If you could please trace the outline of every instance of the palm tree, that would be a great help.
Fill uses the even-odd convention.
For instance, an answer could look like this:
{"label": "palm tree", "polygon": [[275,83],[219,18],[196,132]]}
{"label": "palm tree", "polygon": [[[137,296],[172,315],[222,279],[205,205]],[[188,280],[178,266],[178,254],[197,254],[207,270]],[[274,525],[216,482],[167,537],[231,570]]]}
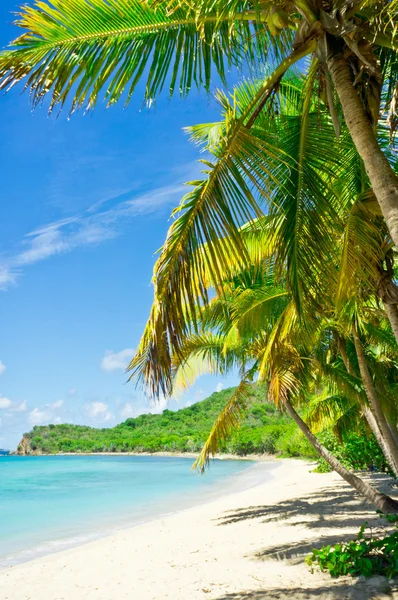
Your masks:
{"label": "palm tree", "polygon": [[[330,122],[323,122],[319,112],[309,113],[303,126],[301,99],[299,94],[296,110],[292,110],[292,99],[288,102],[289,112],[283,103],[279,104],[280,121],[275,134],[286,157],[292,157],[292,163],[284,165],[293,171],[305,150],[307,164],[318,165],[316,152],[311,145],[315,134],[316,142],[325,150],[322,161],[313,174],[307,170],[305,179],[291,177],[290,181],[296,181],[296,187],[282,188],[275,184],[271,191],[272,201],[269,214],[242,228],[239,233],[246,246],[252,275],[271,263],[285,280],[297,306],[305,306],[304,318],[309,317],[309,311],[314,309],[329,319],[334,316],[335,308],[332,299],[336,293],[338,308],[355,305],[357,313],[363,304],[376,296],[379,270],[389,246],[382,222],[368,209],[375,197],[370,191],[364,192],[368,183],[361,171],[357,155],[347,143],[342,146],[343,154],[338,152],[329,136]],[[371,404],[367,404],[364,388],[356,400],[380,443],[393,472],[398,472],[397,447],[385,416],[386,407],[379,402],[379,393],[372,382],[372,387],[365,386]],[[229,108],[226,98],[220,97],[226,110],[225,121],[191,128],[191,134],[197,142],[210,142],[216,148],[226,126]],[[200,282],[192,280],[192,286],[213,283],[211,262],[215,254],[213,247],[209,244],[196,250],[203,258]],[[308,186],[318,177],[318,188],[335,200],[329,203],[334,213],[317,210],[318,195],[308,193]],[[257,309],[262,307],[264,300],[269,300],[267,288],[259,290],[246,290],[244,297],[247,304],[255,293]],[[198,338],[189,344],[199,343],[199,349],[205,344],[207,353],[216,347],[221,352],[216,338]],[[259,127],[269,135],[276,123],[266,115],[258,118]],[[248,83],[237,90],[234,97],[236,110],[247,96]],[[137,354],[138,358],[133,364],[138,375],[147,369],[146,356]],[[241,276],[239,262],[233,255],[230,259],[230,273],[236,278]],[[341,335],[336,335],[340,352],[346,359],[348,375],[353,375],[348,357],[342,350]],[[299,82],[295,81],[281,90],[281,96],[292,94]],[[323,218],[315,236],[313,228],[319,213]],[[361,384],[361,374],[357,373],[353,378],[352,388]],[[252,327],[253,305],[245,318]],[[379,326],[384,313],[375,305],[372,310],[379,314]],[[234,328],[227,337],[240,340]],[[186,348],[185,341],[176,356],[184,355]],[[226,413],[233,421],[235,417],[228,407]],[[261,331],[265,324],[259,321],[256,330]],[[283,288],[278,293],[282,298],[288,294]],[[220,415],[220,427],[224,427],[224,416]],[[285,218],[285,214],[296,215],[294,219]],[[350,360],[358,367],[358,358]],[[313,118],[313,131],[308,125]],[[300,259],[301,254],[312,260]],[[223,270],[217,263],[218,274]],[[293,220],[295,227],[288,229]],[[322,377],[328,375],[323,368]],[[333,228],[337,223],[337,234]]]}
{"label": "palm tree", "polygon": [[329,386],[328,393],[325,397],[316,393],[308,416],[310,424],[319,425],[317,415],[322,416],[321,421],[325,421],[325,417],[332,417],[333,425],[339,433],[347,427],[355,431],[355,423],[363,417],[376,439],[393,473],[398,477],[398,445],[393,431],[397,431],[397,404],[395,399],[398,355],[395,342],[383,323],[378,322],[378,326],[374,327],[372,323],[360,320],[361,335],[358,331],[358,317],[352,328],[353,336],[343,337],[341,323],[325,322],[329,343],[329,350],[325,356],[324,347],[317,355],[320,376],[319,387],[326,388],[322,379],[334,382],[334,387]]}
{"label": "palm tree", "polygon": [[[286,71],[305,57],[313,57],[313,69],[317,74],[309,86],[311,92],[315,79],[328,104],[337,134],[339,129],[339,118],[336,110],[334,92],[340,101],[345,121],[365,168],[394,242],[398,246],[398,180],[375,135],[375,126],[379,119],[380,105],[389,112],[389,123],[393,131],[396,125],[397,73],[395,56],[398,45],[396,40],[397,0],[362,0],[350,2],[311,0],[237,0],[221,1],[197,0],[177,2],[161,0],[52,0],[51,4],[41,1],[22,9],[17,23],[25,32],[2,53],[0,60],[0,86],[6,89],[23,79],[31,91],[33,103],[37,105],[48,93],[51,97],[50,109],[57,105],[62,107],[71,95],[72,110],[82,106],[93,107],[102,93],[109,105],[123,98],[128,102],[139,80],[146,77],[145,99],[150,102],[168,81],[171,94],[178,87],[184,95],[194,83],[210,88],[212,66],[225,80],[225,65],[277,64],[256,94],[252,96],[245,112],[231,123],[225,146],[232,151],[239,140],[247,162],[256,160],[246,138],[265,104],[270,103]],[[221,206],[216,214],[221,219],[226,213]],[[210,238],[212,232],[204,230],[203,235]],[[213,169],[212,179],[218,179]]]}
{"label": "palm tree", "polygon": [[[295,302],[322,281],[314,267],[320,263],[314,250],[310,256],[298,255],[293,231],[311,229],[312,236],[322,238],[325,254],[332,238],[324,217],[339,212],[339,199],[329,183],[330,167],[347,139],[344,130],[338,143],[325,145],[318,134],[318,122],[338,133],[344,121],[359,153],[394,242],[398,242],[398,181],[391,166],[393,157],[375,135],[381,104],[393,134],[396,122],[396,47],[394,23],[398,2],[365,0],[351,5],[315,0],[295,0],[288,2],[229,1],[225,2],[141,2],[137,0],[53,0],[52,5],[42,2],[22,9],[17,23],[25,32],[0,55],[0,87],[7,89],[23,80],[35,105],[50,95],[50,109],[64,106],[71,97],[71,110],[94,107],[101,94],[109,105],[123,99],[128,103],[138,82],[145,78],[145,98],[150,104],[168,81],[171,95],[177,87],[185,95],[194,83],[209,89],[213,68],[224,82],[226,65],[252,66],[268,65],[268,74],[258,86],[245,87],[246,101],[237,107],[224,96],[226,118],[214,146],[203,180],[196,182],[177,211],[155,271],[155,303],[134,365],[151,384],[153,395],[170,391],[170,349],[176,352],[184,336],[185,317],[197,298],[207,301],[207,287],[201,283],[201,273],[206,264],[214,287],[220,280],[220,270],[229,270],[232,257],[243,265],[248,258],[239,233],[239,225],[262,215],[277,186],[281,191],[294,184],[297,211],[286,213],[282,229],[291,242],[286,251],[297,267],[315,274],[309,287],[300,289],[297,269],[289,269],[290,286],[295,287]],[[278,110],[281,85],[288,70],[308,56],[312,65],[305,70],[306,88],[299,90],[302,117],[292,137],[300,161],[292,166],[289,144],[286,151],[260,124],[266,113]],[[213,253],[210,258],[195,250],[204,242],[209,242]],[[283,101],[296,107],[298,93],[284,96]],[[319,96],[324,104],[320,115],[315,115],[314,104]],[[322,165],[328,156],[329,172]],[[315,196],[319,213],[313,209]],[[342,115],[335,94],[341,103]]]}
{"label": "palm tree", "polygon": [[[178,336],[185,334],[186,313],[190,311],[190,299],[198,297],[206,299],[206,286],[217,288],[218,283],[246,265],[274,260],[276,271],[286,278],[287,287],[301,313],[303,323],[310,327],[314,312],[321,312],[329,318],[335,318],[335,300],[339,312],[354,299],[359,306],[369,299],[374,300],[378,294],[380,275],[391,248],[390,239],[378,211],[375,199],[355,148],[343,128],[338,142],[334,139],[332,122],[321,104],[302,95],[303,86],[300,78],[295,77],[280,84],[276,116],[264,109],[258,116],[252,132],[257,149],[267,140],[283,161],[275,164],[273,152],[263,158],[262,190],[267,190],[267,217],[260,216],[237,231],[238,244],[244,240],[244,262],[233,250],[234,244],[227,236],[199,248],[184,256],[190,268],[186,267],[184,284],[189,287],[182,310],[171,302],[170,281],[165,281],[165,294],[158,290],[166,269],[165,257],[171,262],[173,246],[167,241],[155,275],[155,304],[140,348],[131,366],[134,375],[142,378],[145,383],[151,382],[152,390],[156,395],[158,383],[164,385],[164,394],[170,390],[170,348],[178,353]],[[234,90],[233,102],[219,93],[223,113],[221,122],[189,127],[193,141],[204,146],[217,158],[223,148],[223,140],[232,114],[244,111],[249,100],[261,86],[260,82],[246,82]],[[252,190],[246,180],[239,179],[244,195]],[[178,243],[177,231],[173,227],[169,235]],[[249,175],[257,175],[253,168]],[[353,333],[349,324],[349,337]],[[163,335],[169,330],[170,336]]]}
{"label": "palm tree", "polygon": [[[272,278],[252,273],[243,274],[233,282],[226,282],[225,296],[214,298],[209,307],[202,314],[203,329],[187,337],[178,356],[174,357],[173,367],[175,388],[191,384],[195,377],[206,372],[224,374],[234,367],[238,367],[241,374],[241,382],[218,417],[194,466],[203,471],[210,460],[230,434],[240,423],[245,415],[250,397],[250,383],[257,374],[260,381],[267,381],[269,385],[269,396],[279,407],[290,415],[306,438],[322,458],[346,481],[380,510],[395,513],[398,508],[398,502],[382,494],[344,467],[318,440],[293,405],[304,401],[314,383],[317,395],[323,393],[318,386],[317,372],[320,362],[309,351],[309,347],[324,346],[324,340],[320,329],[304,338],[298,322],[294,305],[286,294],[282,297],[280,285],[273,288]],[[328,380],[326,371],[321,371],[323,389],[327,390],[328,386],[335,391],[335,381]],[[334,393],[333,402],[337,401],[338,394]],[[345,391],[350,390],[350,386],[344,385]]]}

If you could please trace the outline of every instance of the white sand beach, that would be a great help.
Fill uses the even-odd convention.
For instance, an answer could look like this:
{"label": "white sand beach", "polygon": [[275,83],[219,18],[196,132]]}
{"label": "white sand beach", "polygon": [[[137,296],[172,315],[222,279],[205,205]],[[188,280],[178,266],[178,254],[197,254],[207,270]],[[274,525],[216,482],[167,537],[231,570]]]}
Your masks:
{"label": "white sand beach", "polygon": [[[0,600],[284,600],[337,600],[398,599],[398,585],[380,578],[364,581],[348,578],[333,580],[326,574],[309,572],[303,560],[312,547],[354,537],[363,521],[367,520],[376,527],[381,527],[373,508],[355,497],[351,489],[335,474],[318,475],[310,472],[313,465],[300,461],[282,459],[271,480],[241,492],[226,495],[216,500],[137,527],[121,531],[90,543],[0,571]],[[398,494],[380,474],[373,478],[390,493]]]}

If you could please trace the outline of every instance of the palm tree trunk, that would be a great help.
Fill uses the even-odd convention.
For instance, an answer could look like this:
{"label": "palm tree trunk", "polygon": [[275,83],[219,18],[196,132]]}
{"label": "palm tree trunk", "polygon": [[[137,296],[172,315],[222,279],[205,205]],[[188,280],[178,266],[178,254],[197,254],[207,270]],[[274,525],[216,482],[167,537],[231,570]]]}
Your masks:
{"label": "palm tree trunk", "polygon": [[383,437],[380,429],[376,419],[369,407],[368,407],[363,410],[363,414],[367,422],[381,449],[386,460],[395,476],[398,476],[398,474],[395,470],[395,466],[393,461],[391,459],[391,455]]}
{"label": "palm tree trunk", "polygon": [[[380,447],[387,462],[395,475],[398,476],[394,468],[395,467],[394,463],[390,458],[390,453],[381,432],[378,424],[370,408],[366,407],[363,411],[363,415],[365,418]],[[347,371],[350,375],[354,375],[354,371],[350,362],[347,351],[345,339],[340,337],[337,333],[337,340],[338,346],[342,359]]]}
{"label": "palm tree trunk", "polygon": [[397,342],[398,344],[398,304],[393,304],[386,302],[384,302],[384,306],[394,334]]}
{"label": "palm tree trunk", "polygon": [[346,340],[343,338],[337,333],[336,334],[338,348],[344,364],[347,371],[350,375],[354,375],[354,372],[350,361],[348,355],[347,351]]}
{"label": "palm tree trunk", "polygon": [[368,368],[364,350],[355,326],[353,326],[353,332],[354,342],[358,359],[358,363],[365,391],[369,401],[370,406],[384,441],[385,447],[388,453],[388,461],[392,468],[394,473],[398,476],[398,448],[390,429],[387,420],[381,407],[377,393],[374,386],[373,381]]}
{"label": "palm tree trunk", "polygon": [[304,435],[319,454],[329,465],[336,472],[350,485],[354,488],[379,510],[386,514],[396,514],[398,511],[398,502],[390,497],[383,494],[373,487],[346,469],[341,464],[317,439],[295,410],[292,405],[289,399],[285,399],[285,404],[287,411]]}
{"label": "palm tree trunk", "polygon": [[397,446],[398,446],[398,433],[397,424],[391,423],[389,420],[388,424],[393,437]]}
{"label": "palm tree trunk", "polygon": [[377,141],[374,130],[367,116],[363,105],[353,85],[353,76],[348,63],[341,53],[332,51],[328,57],[328,67],[341,103],[346,123],[357,150],[362,159],[374,192],[380,206],[391,236],[396,246],[398,246],[398,179],[381,149]]}

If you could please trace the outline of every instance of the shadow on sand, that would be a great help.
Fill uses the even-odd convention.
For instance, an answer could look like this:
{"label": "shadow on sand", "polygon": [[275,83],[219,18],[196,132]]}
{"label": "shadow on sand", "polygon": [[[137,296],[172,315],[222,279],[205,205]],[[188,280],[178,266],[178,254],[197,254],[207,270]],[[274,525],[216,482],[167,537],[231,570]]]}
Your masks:
{"label": "shadow on sand", "polygon": [[250,590],[223,595],[217,598],[217,600],[286,600],[291,598],[295,600],[310,600],[319,598],[331,600],[386,600],[397,597],[398,589],[397,584],[391,583],[386,580],[378,577],[373,586],[362,582],[348,586],[347,583],[334,583],[329,586],[325,585],[323,586],[300,588],[283,588],[264,590]]}
{"label": "shadow on sand", "polygon": [[[292,526],[303,526],[307,528],[317,530],[325,527],[342,528],[359,528],[365,520],[371,519],[373,526],[381,523],[373,506],[363,501],[345,482],[335,482],[334,488],[329,487],[299,498],[294,498],[271,505],[266,504],[241,508],[226,513],[218,518],[219,526],[258,518],[263,524],[271,521],[289,521]],[[385,493],[396,496],[398,491],[391,486],[391,479],[383,475],[372,476],[372,483]]]}
{"label": "shadow on sand", "polygon": [[[353,539],[356,535],[343,529],[357,529],[367,520],[374,533],[391,528],[378,517],[373,506],[365,502],[343,481],[337,481],[333,487],[328,487],[310,495],[283,501],[273,505],[260,505],[241,508],[226,513],[218,519],[218,526],[250,520],[257,520],[258,524],[274,521],[282,521],[290,525],[303,527],[311,532],[309,538],[294,542],[276,545],[270,545],[245,558],[257,560],[266,560],[287,561],[291,564],[303,563],[304,557],[315,548]],[[318,598],[333,600],[361,600],[398,598],[398,582],[393,583],[383,578],[377,578],[368,581],[332,580],[325,575],[325,583],[315,583],[311,588],[311,576],[309,572],[307,586],[294,588],[275,587],[270,589],[250,590],[220,596],[216,600],[282,600],[292,598],[296,600],[310,600]],[[383,475],[376,474],[371,477],[372,483],[385,493],[394,496],[398,496],[398,491],[391,483],[391,479]],[[335,528],[336,532],[331,536],[329,528]],[[294,486],[291,494],[294,496]]]}

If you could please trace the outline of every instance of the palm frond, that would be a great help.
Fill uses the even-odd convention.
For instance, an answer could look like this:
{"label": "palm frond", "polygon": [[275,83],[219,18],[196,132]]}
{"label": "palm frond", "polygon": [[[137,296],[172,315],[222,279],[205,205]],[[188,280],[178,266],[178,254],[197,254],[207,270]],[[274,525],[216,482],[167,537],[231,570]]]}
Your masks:
{"label": "palm frond", "polygon": [[208,11],[198,27],[197,14],[186,3],[144,2],[137,0],[52,0],[50,4],[36,0],[33,6],[23,6],[16,24],[26,31],[0,55],[0,88],[6,89],[23,80],[31,92],[33,106],[38,105],[47,94],[51,95],[50,112],[56,104],[62,107],[70,95],[72,111],[83,106],[92,108],[102,93],[108,105],[118,101],[124,95],[127,104],[139,80],[146,78],[145,99],[150,103],[168,81],[171,95],[176,87],[185,95],[195,83],[209,89],[213,67],[224,81],[226,66],[241,63],[248,59],[255,62],[259,56],[265,57],[268,45],[275,45],[264,24],[259,23],[259,36],[252,36],[252,22],[255,15],[244,10],[246,3],[242,3],[235,13],[227,12],[222,20],[216,11]]}
{"label": "palm frond", "polygon": [[235,300],[231,313],[232,321],[235,327],[240,331],[260,331],[266,327],[269,328],[273,322],[274,315],[280,313],[280,309],[285,306],[289,300],[287,290],[280,285],[278,286],[274,284],[273,278],[271,278],[260,286],[252,286],[247,289],[239,289],[234,292]]}
{"label": "palm frond", "polygon": [[184,392],[188,387],[192,385],[197,378],[204,374],[219,374],[223,375],[234,365],[234,360],[230,353],[224,353],[225,337],[219,334],[214,334],[210,332],[193,335],[187,338],[181,348],[179,355],[174,358],[173,363],[173,395],[175,396]]}
{"label": "palm frond", "polygon": [[336,251],[335,239],[336,229],[340,224],[340,200],[334,188],[335,181],[342,172],[343,168],[341,151],[334,141],[334,132],[331,120],[325,113],[311,112],[315,73],[307,80],[301,111],[295,115],[280,115],[280,130],[286,132],[283,136],[283,151],[292,158],[289,167],[288,186],[274,189],[270,211],[271,216],[284,216],[280,219],[275,244],[277,256],[275,260],[283,272],[286,267],[288,291],[292,294],[300,313],[304,311],[306,303],[314,306],[318,302],[324,303],[329,291],[325,287],[324,271],[325,257],[329,261],[333,261]]}
{"label": "palm frond", "polygon": [[[162,390],[171,390],[170,359],[158,360],[170,354],[170,344],[177,355],[178,347],[187,331],[186,316],[193,322],[197,314],[196,305],[199,300],[206,304],[208,300],[208,292],[203,282],[204,264],[211,279],[210,285],[221,290],[222,283],[231,273],[231,257],[244,268],[247,263],[247,252],[239,230],[243,224],[263,215],[260,204],[267,195],[267,186],[276,184],[281,163],[281,153],[267,140],[259,138],[246,127],[258,103],[273,89],[288,68],[313,48],[313,39],[283,62],[261,86],[249,106],[237,114],[232,106],[229,118],[229,132],[218,151],[216,164],[207,162],[207,179],[193,183],[194,189],[185,196],[173,216],[177,218],[171,227],[154,271],[155,293],[154,306],[136,356],[129,366],[132,376],[146,383],[154,396],[158,394],[160,381]],[[208,244],[206,257],[197,250],[204,244]],[[163,346],[161,350],[155,348],[159,343]]]}
{"label": "palm frond", "polygon": [[336,304],[338,311],[353,296],[359,297],[368,289],[375,291],[380,274],[380,267],[383,262],[385,252],[384,241],[386,237],[386,231],[379,217],[380,213],[378,204],[372,190],[367,190],[358,198],[349,211],[345,226],[343,240],[343,246],[339,270],[339,277],[336,296]]}
{"label": "palm frond", "polygon": [[250,384],[247,380],[242,380],[227,403],[215,422],[209,435],[199,456],[192,467],[203,472],[210,461],[210,457],[214,456],[233,430],[237,428],[245,416],[250,398]]}
{"label": "palm frond", "polygon": [[305,412],[305,420],[314,433],[320,432],[335,426],[336,422],[344,416],[348,411],[352,417],[352,410],[354,406],[359,418],[360,410],[358,403],[353,399],[338,393],[329,394],[329,389],[325,389],[322,394],[316,395],[311,399]]}

